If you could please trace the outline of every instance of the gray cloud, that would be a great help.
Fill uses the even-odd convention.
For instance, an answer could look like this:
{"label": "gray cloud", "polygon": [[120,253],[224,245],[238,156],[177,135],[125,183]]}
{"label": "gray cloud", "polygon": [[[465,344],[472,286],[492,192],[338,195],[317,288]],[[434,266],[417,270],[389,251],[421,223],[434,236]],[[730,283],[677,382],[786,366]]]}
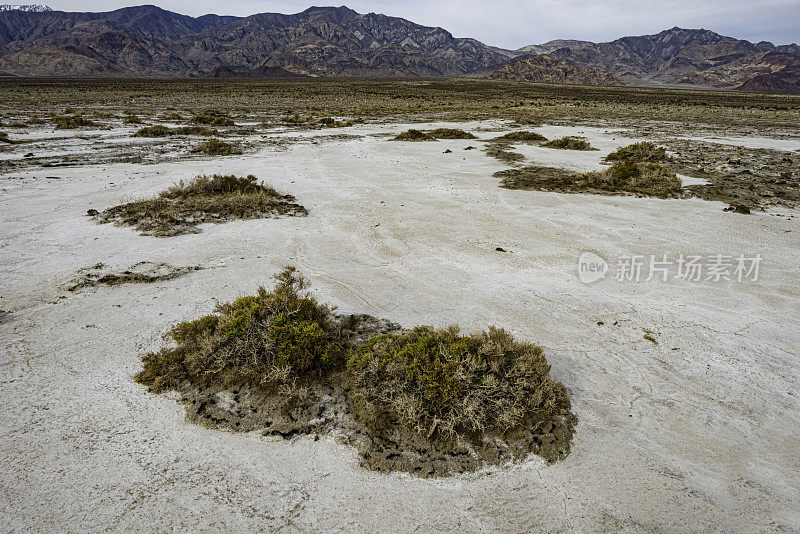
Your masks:
{"label": "gray cloud", "polygon": [[[778,45],[800,41],[800,0],[755,0],[737,5],[729,0],[665,0],[659,3],[648,0],[614,0],[602,2],[587,0],[535,0],[531,1],[509,0],[445,0],[433,1],[411,0],[383,0],[373,1],[351,0],[346,5],[360,12],[377,12],[409,19],[420,24],[444,27],[458,37],[473,37],[491,45],[513,48],[558,38],[572,38],[606,42],[622,36],[654,33],[670,27],[705,28],[724,34],[753,41],[768,40]],[[291,0],[230,0],[223,3],[213,0],[164,0],[157,3],[162,8],[195,16],[208,13],[227,14],[243,16],[261,12],[295,13],[307,8],[310,3]],[[104,11],[142,3],[110,0],[52,0],[47,4],[56,9],[75,11]]]}

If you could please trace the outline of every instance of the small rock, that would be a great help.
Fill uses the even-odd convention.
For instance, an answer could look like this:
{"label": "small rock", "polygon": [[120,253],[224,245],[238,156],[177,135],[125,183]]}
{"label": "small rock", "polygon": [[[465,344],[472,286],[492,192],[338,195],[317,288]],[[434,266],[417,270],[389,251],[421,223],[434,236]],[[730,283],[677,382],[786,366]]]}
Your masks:
{"label": "small rock", "polygon": [[504,248],[500,247],[497,247],[495,250],[499,252],[507,252]]}
{"label": "small rock", "polygon": [[449,154],[447,153],[452,153],[452,150],[448,149],[447,149],[442,153]]}

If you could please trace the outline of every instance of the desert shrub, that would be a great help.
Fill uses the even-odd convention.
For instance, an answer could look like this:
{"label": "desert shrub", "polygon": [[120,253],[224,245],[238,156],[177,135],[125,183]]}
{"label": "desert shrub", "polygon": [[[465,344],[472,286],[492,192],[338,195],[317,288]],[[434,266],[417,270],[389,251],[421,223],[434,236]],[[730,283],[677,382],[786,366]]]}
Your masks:
{"label": "desert shrub", "polygon": [[552,140],[545,143],[542,146],[550,148],[566,150],[589,151],[598,150],[593,147],[590,144],[586,139],[570,136]]}
{"label": "desert shrub", "polygon": [[171,122],[181,122],[186,119],[179,113],[175,112],[171,112],[169,113],[165,113],[161,115],[160,119],[164,121]]}
{"label": "desert shrub", "polygon": [[172,129],[166,126],[162,125],[155,125],[146,127],[140,129],[133,134],[133,137],[141,137],[150,138],[165,137],[170,135],[173,131]]}
{"label": "desert shrub", "polygon": [[131,114],[126,114],[125,118],[123,119],[123,123],[126,124],[141,124],[142,122],[141,117],[140,119],[137,115]]}
{"label": "desert shrub", "polygon": [[473,134],[460,129],[452,128],[439,128],[425,132],[438,139],[477,139],[477,137]]}
{"label": "desert shrub", "polygon": [[145,137],[149,138],[164,137],[174,135],[214,136],[218,134],[217,130],[208,127],[200,126],[191,126],[172,128],[162,125],[155,125],[142,128],[133,134],[134,137]]}
{"label": "desert shrub", "polygon": [[428,133],[415,129],[410,129],[407,131],[399,134],[392,140],[397,141],[437,141],[436,137]]}
{"label": "desert shrub", "polygon": [[286,124],[297,125],[307,125],[315,123],[315,119],[313,115],[308,115],[296,113],[282,117],[281,121]]}
{"label": "desert shrub", "polygon": [[669,158],[664,147],[660,147],[650,142],[640,142],[620,148],[606,156],[606,161],[621,161],[632,160],[640,162],[649,162],[653,163],[667,161]]}
{"label": "desert shrub", "polygon": [[241,150],[229,143],[216,139],[211,139],[196,146],[191,149],[191,153],[195,154],[212,155],[224,156],[229,155],[241,154]]}
{"label": "desert shrub", "polygon": [[198,232],[197,225],[206,222],[220,223],[233,219],[250,219],[281,215],[301,216],[307,213],[303,207],[295,202],[295,198],[290,195],[282,195],[270,186],[258,182],[254,176],[243,177],[214,175],[210,176],[199,176],[188,182],[181,181],[153,198],[138,200],[112,207],[97,215],[101,223],[113,222],[118,225],[132,226],[144,234],[165,237]]}
{"label": "desert shrub", "polygon": [[170,331],[175,346],[144,355],[144,368],[136,377],[136,381],[156,392],[179,388],[187,381],[194,385],[206,385],[242,387],[247,386],[258,389],[268,389],[299,379],[321,376],[344,366],[347,347],[329,307],[318,303],[307,291],[307,281],[290,266],[276,277],[276,285],[270,292],[261,286],[255,295],[243,296],[230,303],[218,304],[213,313],[196,320],[180,323]]}
{"label": "desert shrub", "polygon": [[524,428],[536,433],[569,412],[569,398],[564,386],[549,376],[549,366],[541,348],[529,343],[516,342],[510,334],[501,329],[491,328],[486,332],[465,336],[460,334],[458,328],[436,329],[429,327],[417,327],[410,331],[386,334],[372,339],[350,354],[346,367],[352,379],[352,407],[357,418],[377,433],[391,433],[395,429],[411,430],[429,438],[451,439],[460,434],[479,441],[484,434],[502,435]]}
{"label": "desert shrub", "polygon": [[8,134],[4,132],[0,132],[0,142],[11,144],[13,144],[13,140],[9,139]]}
{"label": "desert shrub", "polygon": [[56,129],[73,129],[82,127],[95,126],[94,122],[85,118],[78,114],[71,115],[57,115],[52,117],[52,122],[56,125]]}
{"label": "desert shrub", "polygon": [[512,142],[535,143],[544,142],[548,141],[546,137],[535,132],[529,131],[514,131],[495,138],[494,141]]}
{"label": "desert shrub", "polygon": [[230,126],[234,125],[234,121],[228,116],[228,114],[220,110],[210,109],[194,116],[191,120],[192,123],[213,126]]}
{"label": "desert shrub", "polygon": [[629,193],[664,198],[683,196],[683,184],[675,173],[660,165],[653,163],[642,163],[628,160],[615,164],[606,170],[598,172],[577,173],[557,168],[534,166],[505,170],[494,174],[502,179],[501,187],[512,189],[539,190],[579,193],[579,192],[604,194]]}

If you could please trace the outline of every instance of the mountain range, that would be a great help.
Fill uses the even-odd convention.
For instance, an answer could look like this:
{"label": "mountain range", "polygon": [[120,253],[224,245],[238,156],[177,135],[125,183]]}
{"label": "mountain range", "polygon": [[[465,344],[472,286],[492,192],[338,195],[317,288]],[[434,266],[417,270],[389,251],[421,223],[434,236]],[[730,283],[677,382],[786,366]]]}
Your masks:
{"label": "mountain range", "polygon": [[268,78],[306,76],[485,76],[490,78],[555,83],[616,85],[693,86],[773,92],[800,92],[800,45],[777,46],[767,42],[756,43],[723,36],[707,30],[669,29],[655,35],[627,37],[606,43],[562,39],[509,51],[467,38],[457,38],[443,28],[422,26],[404,19],[375,13],[361,14],[346,7],[312,7],[298,14],[263,13],[245,17],[210,15],[192,17],[145,5],[101,13],[52,11],[45,6],[5,6],[0,9],[0,73],[15,76],[151,76]]}

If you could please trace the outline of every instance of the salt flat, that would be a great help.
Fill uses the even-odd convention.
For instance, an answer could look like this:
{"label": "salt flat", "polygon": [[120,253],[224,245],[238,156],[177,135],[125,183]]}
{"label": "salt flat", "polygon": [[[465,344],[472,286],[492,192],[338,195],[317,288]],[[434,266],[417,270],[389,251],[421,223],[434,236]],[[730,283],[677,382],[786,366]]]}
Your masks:
{"label": "salt flat", "polygon": [[[11,312],[0,324],[0,524],[13,531],[165,530],[482,531],[798,531],[800,520],[800,287],[800,226],[774,209],[747,216],[723,213],[724,204],[697,199],[671,200],[501,190],[492,174],[507,167],[478,150],[462,150],[477,141],[394,143],[377,134],[439,125],[356,126],[346,130],[363,138],[292,144],[239,157],[147,165],[117,164],[57,168],[55,181],[39,170],[0,177],[0,309]],[[534,456],[523,464],[437,480],[374,473],[359,467],[355,451],[326,437],[286,440],[208,430],[183,421],[183,408],[172,398],[150,394],[132,381],[144,352],[159,348],[170,325],[209,312],[216,302],[251,292],[289,263],[311,279],[314,295],[345,310],[382,316],[402,324],[460,325],[467,330],[502,324],[517,337],[544,345],[555,376],[568,387],[579,422],[569,457],[550,466]],[[84,213],[159,192],[174,182],[204,173],[253,174],[292,195],[309,210],[309,216],[202,225],[202,233],[169,238],[142,237],[131,229],[97,224]],[[764,259],[757,282],[601,281],[585,285],[577,277],[577,258],[589,250],[612,262],[621,255],[760,254]],[[174,280],[65,293],[62,286],[80,269],[100,262],[125,266],[142,261],[208,267]],[[530,161],[591,171],[605,153],[632,141],[601,129],[545,127],[548,136],[582,134],[602,151],[581,153],[520,146]],[[499,122],[452,125],[466,129],[503,127]]]}

